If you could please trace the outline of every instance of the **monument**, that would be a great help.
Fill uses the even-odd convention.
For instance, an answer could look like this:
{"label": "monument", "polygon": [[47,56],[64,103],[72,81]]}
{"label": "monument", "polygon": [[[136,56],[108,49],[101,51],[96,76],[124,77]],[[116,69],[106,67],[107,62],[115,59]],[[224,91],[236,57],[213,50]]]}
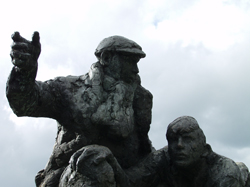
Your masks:
{"label": "monument", "polygon": [[236,165],[233,161],[214,153],[205,140],[205,136],[194,118],[188,117],[179,118],[169,125],[167,135],[169,146],[157,151],[154,150],[148,137],[151,122],[152,94],[141,85],[137,63],[146,56],[141,47],[133,41],[121,36],[112,36],[104,39],[97,47],[95,54],[98,61],[92,65],[88,73],[78,76],[59,77],[43,82],[35,80],[38,69],[38,60],[41,50],[40,37],[38,32],[34,32],[31,42],[27,40],[16,31],[12,36],[13,41],[11,53],[11,59],[14,66],[7,81],[6,94],[11,108],[17,116],[48,117],[56,120],[58,129],[55,145],[46,167],[39,171],[35,179],[36,187],[76,187],[80,186],[93,187],[149,187],[153,186],[182,187],[212,187],[234,187],[249,186],[249,173],[247,167],[243,164]]}

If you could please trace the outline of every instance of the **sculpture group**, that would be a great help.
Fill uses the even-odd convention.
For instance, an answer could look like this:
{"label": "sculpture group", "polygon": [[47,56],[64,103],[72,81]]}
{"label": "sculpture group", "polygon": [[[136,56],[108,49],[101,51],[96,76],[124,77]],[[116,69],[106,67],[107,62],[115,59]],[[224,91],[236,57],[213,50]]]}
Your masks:
{"label": "sculpture group", "polygon": [[17,116],[46,117],[57,120],[58,131],[53,151],[45,168],[37,173],[35,181],[37,187],[161,187],[239,187],[250,186],[250,181],[248,169],[243,163],[237,164],[230,159],[219,155],[213,152],[196,120],[188,115],[175,119],[168,127],[166,137],[169,145],[157,151],[153,148],[148,137],[151,122],[152,94],[141,85],[137,63],[146,56],[141,47],[133,41],[121,36],[112,36],[104,39],[98,46],[95,52],[98,61],[92,65],[88,73],[78,76],[59,77],[45,82],[35,81],[38,68],[38,60],[41,50],[40,37],[38,32],[34,32],[31,42],[27,40],[16,31],[12,36],[13,42],[11,53],[12,62],[14,66],[7,82],[6,93],[10,106]]}

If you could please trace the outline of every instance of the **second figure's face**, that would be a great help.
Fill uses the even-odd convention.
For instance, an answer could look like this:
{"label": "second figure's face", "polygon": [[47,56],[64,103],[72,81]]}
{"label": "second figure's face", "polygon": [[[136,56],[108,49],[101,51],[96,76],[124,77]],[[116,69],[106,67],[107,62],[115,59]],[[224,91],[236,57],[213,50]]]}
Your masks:
{"label": "second figure's face", "polygon": [[192,167],[196,163],[199,161],[204,149],[204,146],[199,138],[199,134],[197,130],[193,130],[195,131],[181,133],[171,134],[171,135],[168,139],[169,151],[170,157],[173,162],[175,166],[185,168]]}

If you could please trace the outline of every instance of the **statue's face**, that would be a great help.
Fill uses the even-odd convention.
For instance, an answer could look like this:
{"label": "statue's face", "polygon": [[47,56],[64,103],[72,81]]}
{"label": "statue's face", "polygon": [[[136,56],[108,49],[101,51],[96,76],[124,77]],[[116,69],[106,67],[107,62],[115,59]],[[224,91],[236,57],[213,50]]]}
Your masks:
{"label": "statue's face", "polygon": [[132,83],[135,81],[136,77],[136,76],[139,72],[139,70],[137,64],[139,62],[140,58],[140,56],[132,54],[116,53],[104,52],[101,58],[102,64],[105,64],[106,70],[106,74],[112,77],[117,80],[121,80],[127,83]]}
{"label": "statue's face", "polygon": [[139,63],[140,57],[133,55],[127,55],[119,54],[119,59],[121,66],[121,72],[120,76],[121,80],[122,80],[127,83],[131,83],[135,81],[136,76],[139,72],[139,70],[137,65],[138,61]]}
{"label": "statue's face", "polygon": [[185,168],[191,167],[193,166],[199,161],[204,149],[204,145],[200,139],[199,136],[198,130],[193,130],[195,131],[187,132],[183,132],[177,131],[177,133],[172,132],[170,136],[169,138],[168,136],[169,151],[170,157],[173,162],[174,165],[178,167]]}

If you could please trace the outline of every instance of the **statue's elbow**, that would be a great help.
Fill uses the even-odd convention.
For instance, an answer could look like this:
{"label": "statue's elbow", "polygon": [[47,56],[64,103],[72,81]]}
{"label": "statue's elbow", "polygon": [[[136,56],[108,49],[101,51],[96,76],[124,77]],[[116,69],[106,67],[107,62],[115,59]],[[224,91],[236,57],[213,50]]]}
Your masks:
{"label": "statue's elbow", "polygon": [[9,103],[9,105],[13,112],[17,117],[20,117],[25,116],[26,113],[23,110],[22,104],[21,103],[21,99],[15,96],[16,95],[9,92],[6,92],[6,96]]}
{"label": "statue's elbow", "polygon": [[26,113],[25,112],[20,110],[17,110],[13,107],[11,107],[12,110],[14,114],[18,117],[19,117],[28,116],[24,114]]}

